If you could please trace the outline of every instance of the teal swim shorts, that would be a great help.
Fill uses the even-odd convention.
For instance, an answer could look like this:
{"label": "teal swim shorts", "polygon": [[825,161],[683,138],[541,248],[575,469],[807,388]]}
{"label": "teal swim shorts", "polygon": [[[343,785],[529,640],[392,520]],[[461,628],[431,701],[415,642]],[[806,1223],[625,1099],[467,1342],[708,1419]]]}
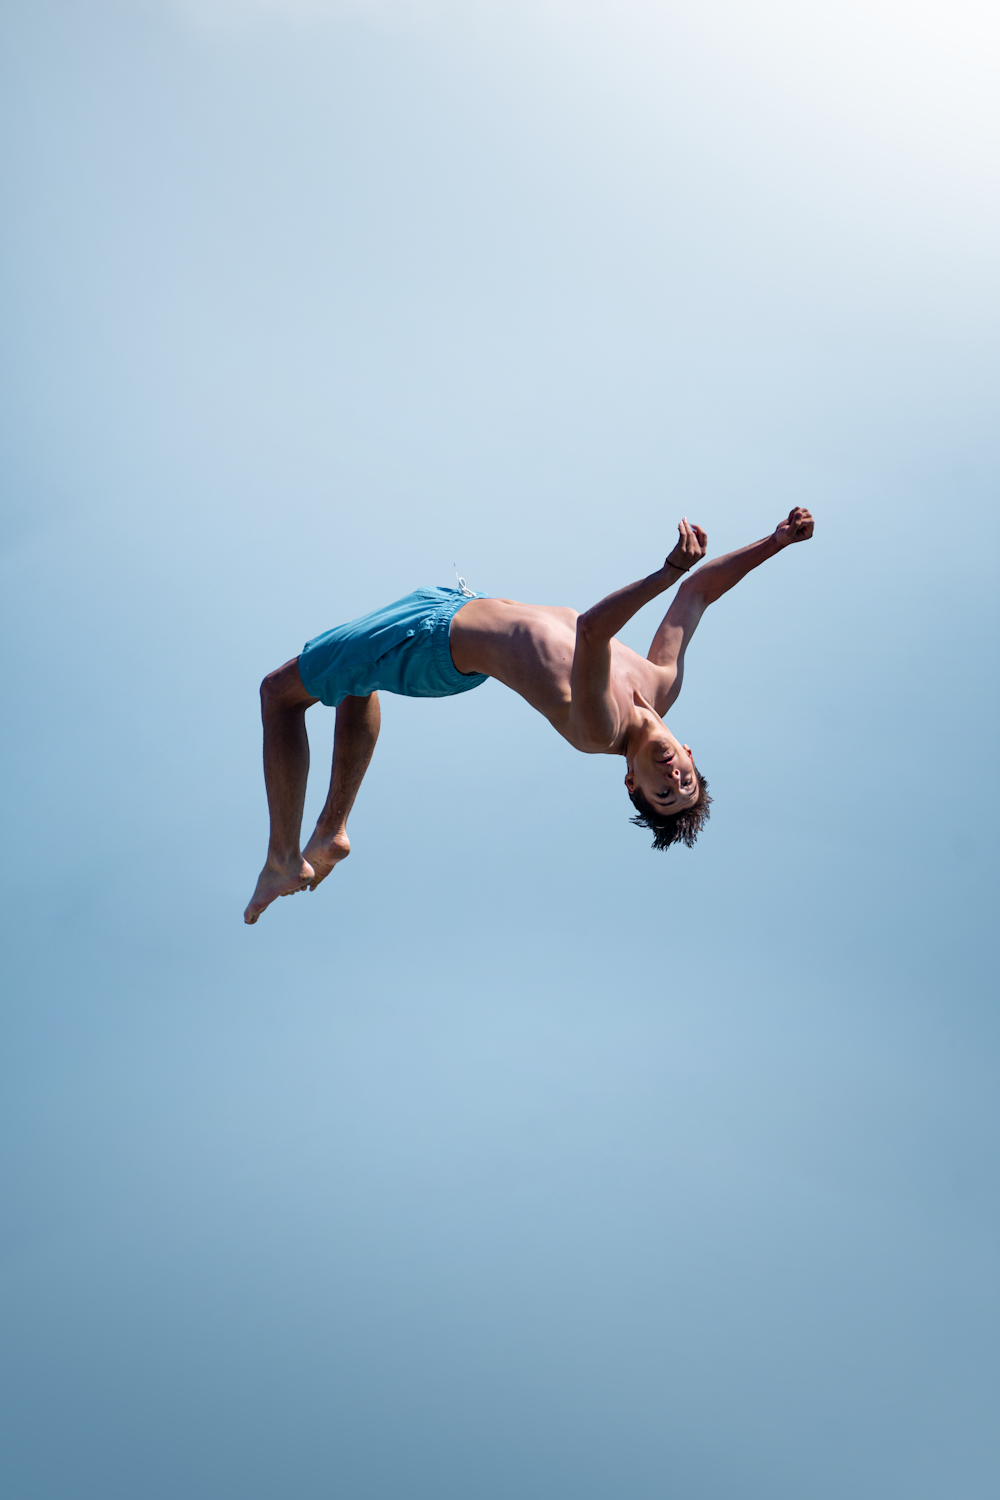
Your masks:
{"label": "teal swim shorts", "polygon": [[366,696],[373,691],[382,690],[413,697],[443,697],[469,691],[487,681],[486,674],[461,674],[453,664],[449,635],[452,617],[471,599],[490,596],[443,587],[418,589],[394,603],[328,631],[307,642],[298,659],[298,669],[307,693],[334,708],[347,696]]}

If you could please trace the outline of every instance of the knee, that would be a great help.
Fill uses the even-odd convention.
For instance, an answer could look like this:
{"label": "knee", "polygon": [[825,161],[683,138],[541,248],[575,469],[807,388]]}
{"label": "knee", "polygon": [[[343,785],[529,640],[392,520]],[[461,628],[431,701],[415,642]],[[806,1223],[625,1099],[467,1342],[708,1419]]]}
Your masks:
{"label": "knee", "polygon": [[292,706],[295,695],[290,689],[293,685],[289,683],[287,667],[283,667],[266,675],[260,685],[261,713],[267,714],[282,710]]}
{"label": "knee", "polygon": [[303,710],[316,701],[305,690],[297,667],[298,657],[266,675],[259,686],[262,710],[264,714],[296,708]]}
{"label": "knee", "polygon": [[260,685],[260,696],[263,709],[274,706],[280,694],[280,681],[281,673],[280,669],[266,675]]}

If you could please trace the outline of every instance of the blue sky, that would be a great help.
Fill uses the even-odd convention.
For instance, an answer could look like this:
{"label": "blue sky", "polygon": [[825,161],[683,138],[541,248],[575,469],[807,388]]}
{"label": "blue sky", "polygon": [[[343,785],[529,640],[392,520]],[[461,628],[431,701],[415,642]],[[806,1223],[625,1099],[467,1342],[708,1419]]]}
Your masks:
{"label": "blue sky", "polygon": [[[2,1329],[6,1491],[21,1500],[73,1497],[594,1497],[991,1500],[997,1489],[997,1030],[992,942],[996,708],[998,120],[995,17],[977,5],[620,5],[12,3],[0,18],[4,262],[0,311],[5,681]],[[353,857],[316,895],[281,902],[250,932],[240,922],[266,841],[256,691],[260,677],[329,625],[460,569],[477,589],[579,607],[660,564],[682,513],[705,525],[714,554],[765,534],[794,502],[812,507],[818,535],[745,580],[701,625],[671,727],[692,746],[717,800],[700,845],[659,857],[630,825],[619,763],[577,756],[499,684],[441,703],[385,699],[382,740],[352,821]],[[314,709],[311,815],[321,802],[334,716]],[[659,616],[652,605],[624,633],[644,651]]]}

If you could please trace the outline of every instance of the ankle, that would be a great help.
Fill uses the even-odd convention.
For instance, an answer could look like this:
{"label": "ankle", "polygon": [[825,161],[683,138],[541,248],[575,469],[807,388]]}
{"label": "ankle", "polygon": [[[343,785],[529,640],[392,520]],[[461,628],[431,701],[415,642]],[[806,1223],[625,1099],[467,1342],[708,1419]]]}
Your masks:
{"label": "ankle", "polygon": [[281,871],[302,861],[303,855],[298,847],[283,850],[273,846],[269,848],[266,862],[269,867]]}
{"label": "ankle", "polygon": [[317,822],[314,835],[326,841],[331,841],[339,839],[347,840],[346,819],[332,817],[326,818],[321,815]]}

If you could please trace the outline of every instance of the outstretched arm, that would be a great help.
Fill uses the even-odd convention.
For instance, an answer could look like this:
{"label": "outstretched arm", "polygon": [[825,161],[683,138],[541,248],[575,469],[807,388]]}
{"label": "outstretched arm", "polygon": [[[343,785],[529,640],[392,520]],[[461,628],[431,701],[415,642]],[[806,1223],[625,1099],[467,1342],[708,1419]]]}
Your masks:
{"label": "outstretched arm", "polygon": [[575,649],[571,675],[572,717],[581,738],[597,748],[604,748],[613,742],[619,730],[618,709],[610,688],[611,639],[642,607],[674,584],[706,554],[707,538],[701,527],[691,527],[686,518],[678,525],[679,539],[660,570],[608,596],[578,617]]}
{"label": "outstretched arm", "polygon": [[658,712],[665,712],[679,694],[683,673],[684,653],[705,609],[738,583],[748,573],[789,545],[811,539],[815,525],[810,512],[802,507],[795,507],[770,536],[704,564],[683,583],[653,639],[647,658],[657,666],[675,669],[674,681],[664,705],[657,704]]}

